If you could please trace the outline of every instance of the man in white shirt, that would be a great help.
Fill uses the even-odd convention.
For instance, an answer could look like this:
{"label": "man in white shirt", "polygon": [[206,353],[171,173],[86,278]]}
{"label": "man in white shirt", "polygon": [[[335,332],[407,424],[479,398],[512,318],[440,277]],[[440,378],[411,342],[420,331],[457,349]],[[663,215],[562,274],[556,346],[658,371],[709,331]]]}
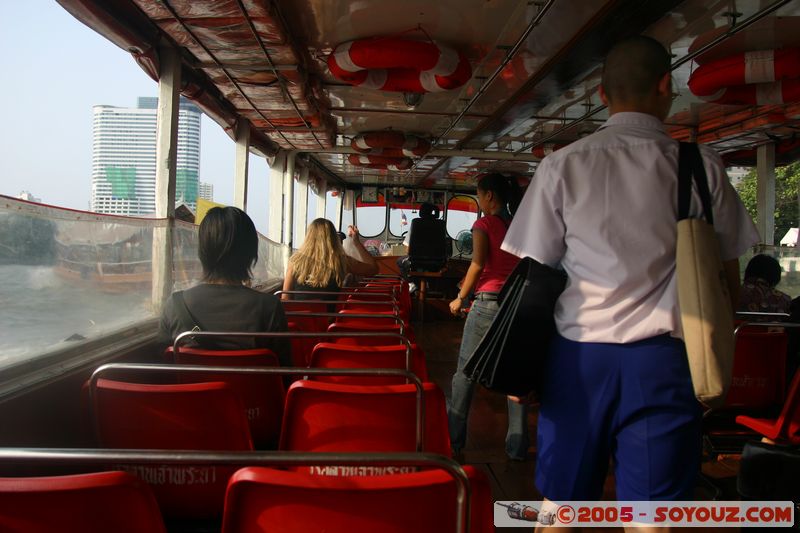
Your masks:
{"label": "man in white shirt", "polygon": [[[555,317],[559,335],[553,340],[546,370],[539,414],[536,483],[543,495],[549,500],[595,500],[601,497],[609,457],[613,457],[618,500],[690,500],[701,458],[700,407],[695,400],[681,333],[675,275],[678,143],[668,136],[662,124],[669,113],[672,97],[669,54],[659,42],[646,37],[636,37],[617,44],[607,56],[600,93],[611,118],[596,132],[543,159],[504,241],[503,249],[519,256],[529,256],[545,264],[563,267],[570,279],[556,305]],[[710,190],[715,224],[732,296],[738,292],[738,257],[759,240],[756,230],[728,180],[720,158],[712,149],[701,147]],[[701,216],[701,206],[697,190],[693,190],[691,216]]]}

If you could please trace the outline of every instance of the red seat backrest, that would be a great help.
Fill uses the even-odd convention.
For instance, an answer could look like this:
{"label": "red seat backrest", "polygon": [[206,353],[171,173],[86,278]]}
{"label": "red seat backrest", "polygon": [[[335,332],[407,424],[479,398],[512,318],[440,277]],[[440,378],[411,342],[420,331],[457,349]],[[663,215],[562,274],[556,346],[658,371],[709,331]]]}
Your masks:
{"label": "red seat backrest", "polygon": [[[199,374],[198,373],[178,374],[181,382],[197,382],[218,381],[228,383],[241,397],[250,426],[251,435],[257,448],[274,449],[278,442],[285,396],[285,390],[281,376],[277,375]],[[251,366],[280,367],[277,355],[269,349],[237,350],[206,350],[190,348],[181,348],[175,357],[176,363],[211,366]]]}
{"label": "red seat backrest", "polygon": [[767,330],[762,327],[750,327],[746,326],[737,333],[731,385],[724,405],[731,407],[762,408],[783,405],[786,379],[787,334],[783,328]]}
{"label": "red seat backrest", "polygon": [[65,533],[115,533],[164,532],[165,528],[155,498],[147,484],[124,472],[115,471],[63,476],[11,478],[0,478],[0,531],[34,533],[56,532]]}
{"label": "red seat backrest", "polygon": [[[340,452],[359,451],[378,452],[382,451],[411,452],[416,451],[416,389],[414,385],[362,386],[328,383],[316,381],[299,381],[292,384],[287,393],[280,448],[284,450]],[[423,383],[425,412],[423,449],[428,452],[451,456],[444,394],[434,383]]]}
{"label": "red seat backrest", "polygon": [[[395,319],[390,317],[398,316],[402,320],[404,324],[408,325],[408,316],[401,313],[396,315],[396,310],[393,306],[373,305],[366,305],[362,303],[354,303],[345,307],[338,311],[340,316],[335,318],[335,322],[357,321],[361,320],[385,322],[389,324],[398,323]],[[379,317],[369,318],[352,318],[345,316],[349,314],[364,314],[387,315],[386,320]]]}
{"label": "red seat backrest", "polygon": [[[228,384],[219,382],[167,385],[128,383],[99,379],[93,398],[95,421],[100,445],[109,448],[138,449],[219,450],[240,451],[253,449],[247,420],[241,399]],[[236,467],[225,467],[182,465],[116,465],[151,484],[163,513],[171,517],[190,518],[212,518],[221,515],[226,481]]]}
{"label": "red seat backrest", "polygon": [[379,322],[372,322],[371,319],[357,319],[353,318],[340,322],[338,321],[333,323],[328,327],[327,331],[332,332],[344,333],[361,332],[368,332],[372,333],[379,332],[402,334],[413,343],[415,340],[411,329],[407,327],[403,328],[402,333],[400,324],[396,323],[392,324],[385,320],[377,319]]}
{"label": "red seat backrest", "polygon": [[[318,343],[312,353],[310,366],[317,368],[389,368],[406,369],[406,346],[397,344],[389,345],[350,345],[334,343]],[[328,377],[318,376],[313,379],[320,381],[340,383],[347,383],[355,385],[385,385],[406,383],[403,378],[391,377],[385,378],[377,377],[373,378],[342,376]],[[411,345],[411,370],[422,381],[428,381],[428,376],[425,360],[420,350],[416,349],[416,345]]]}
{"label": "red seat backrest", "polygon": [[[368,477],[328,477],[312,476],[304,472],[293,472],[254,467],[240,469],[231,479],[226,496],[222,533],[253,533],[273,530],[273,525],[280,525],[275,530],[300,532],[324,530],[328,533],[372,532],[391,533],[449,533],[456,530],[456,483],[449,474],[440,470]],[[470,523],[472,532],[487,533],[494,531],[491,490],[486,475],[469,465],[463,468],[467,474],[470,486]]]}

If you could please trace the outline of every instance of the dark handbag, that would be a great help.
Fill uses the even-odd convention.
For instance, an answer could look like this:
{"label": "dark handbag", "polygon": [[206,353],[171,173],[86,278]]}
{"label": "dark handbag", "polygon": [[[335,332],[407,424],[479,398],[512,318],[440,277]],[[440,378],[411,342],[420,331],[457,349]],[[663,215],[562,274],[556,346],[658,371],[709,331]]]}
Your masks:
{"label": "dark handbag", "polygon": [[535,390],[539,391],[541,369],[552,338],[555,333],[554,310],[556,301],[564,289],[567,278],[564,272],[549,267],[529,258],[523,258],[508,277],[498,297],[499,309],[492,323],[464,367],[464,372],[467,377],[489,389],[503,394],[523,397]]}

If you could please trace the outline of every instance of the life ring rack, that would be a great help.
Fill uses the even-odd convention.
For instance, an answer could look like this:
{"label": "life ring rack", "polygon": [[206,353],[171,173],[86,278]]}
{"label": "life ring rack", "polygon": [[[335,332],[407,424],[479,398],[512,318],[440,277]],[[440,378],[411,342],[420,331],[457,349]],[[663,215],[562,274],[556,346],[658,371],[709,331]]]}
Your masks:
{"label": "life ring rack", "polygon": [[351,147],[355,150],[364,154],[391,157],[421,157],[428,153],[432,145],[428,140],[418,136],[397,131],[388,130],[358,133],[351,141]]}
{"label": "life ring rack", "polygon": [[396,171],[406,170],[410,168],[413,164],[411,159],[407,157],[390,157],[378,155],[350,154],[347,156],[350,164],[361,167],[376,169],[380,169]]}
{"label": "life ring rack", "polygon": [[443,44],[432,41],[421,41],[398,37],[373,37],[373,38],[349,41],[337,45],[327,58],[327,64],[332,75],[338,79],[354,86],[393,92],[414,93],[439,92],[458,88],[465,84],[472,76],[472,70],[468,59],[463,53]]}
{"label": "life ring rack", "polygon": [[800,101],[800,48],[783,48],[785,49],[750,51],[703,63],[692,73],[688,81],[689,88],[693,94],[706,101],[719,104],[742,105],[777,105]]}

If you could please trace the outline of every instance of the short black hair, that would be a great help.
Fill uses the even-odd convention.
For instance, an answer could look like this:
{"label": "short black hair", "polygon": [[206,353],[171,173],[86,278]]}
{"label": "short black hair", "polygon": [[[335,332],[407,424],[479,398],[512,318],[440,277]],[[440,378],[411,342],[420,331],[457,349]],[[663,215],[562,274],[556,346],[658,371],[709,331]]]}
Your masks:
{"label": "short black hair", "polygon": [[208,211],[199,228],[199,247],[198,252],[204,274],[203,281],[224,281],[236,283],[249,280],[252,276],[251,268],[256,264],[258,256],[258,236],[253,222],[245,212],[235,207],[214,207]]}
{"label": "short black hair", "polygon": [[750,279],[761,279],[765,281],[772,287],[777,286],[781,278],[782,270],[778,261],[774,258],[768,255],[762,254],[757,254],[749,261],[745,271],[745,280]]}
{"label": "short black hair", "polygon": [[428,218],[435,219],[439,218],[440,214],[439,208],[435,204],[428,202],[423,202],[419,209],[419,218]]}
{"label": "short black hair", "polygon": [[627,102],[639,100],[655,88],[662,77],[671,70],[671,56],[660,42],[652,38],[644,36],[635,36],[619,42],[613,46],[607,54],[602,73],[602,86],[609,101],[614,102],[622,101]]}

